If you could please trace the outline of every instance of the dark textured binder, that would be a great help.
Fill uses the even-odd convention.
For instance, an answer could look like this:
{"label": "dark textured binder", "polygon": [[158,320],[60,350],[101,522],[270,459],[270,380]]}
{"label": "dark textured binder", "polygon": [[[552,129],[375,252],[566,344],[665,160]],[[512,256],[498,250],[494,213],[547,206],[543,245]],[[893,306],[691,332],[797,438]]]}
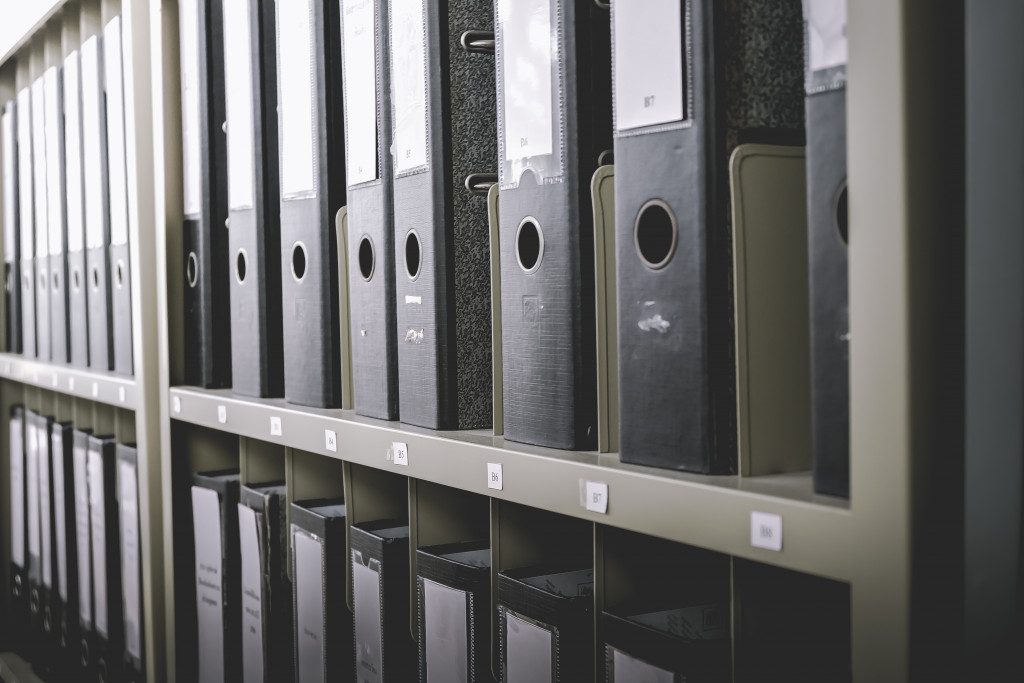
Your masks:
{"label": "dark textured binder", "polygon": [[807,74],[806,81],[808,240],[810,268],[812,381],[812,419],[815,492],[849,497],[849,365],[848,228],[846,178],[846,0],[812,0],[805,3],[807,39]]}
{"label": "dark textured binder", "polygon": [[47,146],[49,136],[46,129],[46,115],[44,77],[40,75],[31,85],[32,108],[32,159],[34,212],[36,297],[35,302],[36,334],[36,358],[48,363],[51,359],[50,283],[49,268],[49,214],[50,208],[48,199]]}
{"label": "dark textured binder", "polygon": [[352,680],[354,667],[352,653],[352,615],[347,606],[345,573],[346,543],[346,508],[342,499],[319,499],[292,503],[290,532],[293,575],[295,677],[296,683],[325,683],[336,680]]}
{"label": "dark textured binder", "polygon": [[88,461],[90,430],[74,430],[73,435],[73,470],[75,530],[77,553],[77,564],[75,568],[79,593],[77,622],[79,641],[76,645],[77,664],[82,680],[92,680],[95,675],[95,660],[97,645],[94,624],[93,550],[91,529],[89,476]]}
{"label": "dark textured binder", "polygon": [[281,297],[280,215],[277,119],[275,26],[274,4],[255,0],[232,0],[224,3],[224,66],[226,83],[227,157],[227,193],[230,228],[228,232],[228,264],[230,288],[231,383],[235,393],[263,397],[284,395],[284,370]]}
{"label": "dark textured binder", "polygon": [[113,436],[90,436],[87,462],[91,528],[94,619],[93,623],[95,650],[93,654],[98,680],[116,683],[122,680],[122,660],[124,628],[122,608],[122,582],[119,543],[120,525],[116,483],[116,442]]}
{"label": "dark textured binder", "polygon": [[40,613],[41,629],[39,637],[37,657],[33,661],[33,669],[43,677],[59,674],[57,633],[59,609],[57,554],[57,536],[55,526],[55,500],[57,493],[54,487],[52,461],[51,429],[53,418],[35,414],[33,418],[37,452],[40,547]]}
{"label": "dark textured binder", "polygon": [[111,286],[113,367],[116,372],[123,375],[133,375],[131,280],[131,267],[129,241],[128,190],[123,67],[121,17],[114,17],[105,25],[103,62],[106,91],[106,113],[110,235],[109,260]]}
{"label": "dark textured binder", "polygon": [[129,683],[146,683],[145,641],[142,581],[139,498],[138,454],[135,444],[117,444],[117,472],[120,530],[120,551],[122,583],[122,599],[124,627],[124,649],[121,662],[125,681]]}
{"label": "dark textured binder", "polygon": [[49,434],[51,446],[54,513],[55,558],[57,597],[55,604],[55,626],[56,660],[53,668],[61,674],[71,676],[79,672],[80,644],[78,561],[77,508],[75,504],[75,490],[73,452],[74,441],[72,424],[68,422],[52,422]]}
{"label": "dark textured binder", "polygon": [[394,212],[393,205],[392,107],[389,62],[389,39],[388,0],[344,0],[342,4],[342,35],[344,54],[345,119],[348,193],[348,274],[354,407],[357,413],[381,419],[397,419],[399,415],[397,341],[395,318]]}
{"label": "dark textured binder", "polygon": [[490,546],[487,539],[420,548],[417,552],[419,679],[422,683],[481,683],[492,680],[490,652],[491,621],[490,614]]}
{"label": "dark textured binder", "polygon": [[230,386],[231,376],[229,260],[228,256],[227,149],[225,118],[224,27],[221,0],[182,0],[179,5],[183,167],[183,241],[185,272],[183,280],[185,315],[185,381],[189,384],[210,388]]}
{"label": "dark textured binder", "polygon": [[102,35],[92,35],[83,42],[81,49],[82,91],[82,147],[84,200],[86,241],[85,246],[85,273],[88,307],[88,335],[89,365],[93,370],[106,371],[114,369],[113,343],[112,292],[110,261],[111,216],[110,211],[107,124],[103,48]]}
{"label": "dark textured binder", "polygon": [[29,564],[27,524],[27,504],[26,487],[31,478],[27,476],[26,453],[26,414],[23,406],[19,404],[11,406],[9,425],[9,498],[11,553],[9,570],[10,582],[8,597],[9,614],[7,628],[10,633],[14,650],[25,657],[28,653],[29,627]]}
{"label": "dark textured binder", "polygon": [[[48,253],[50,334],[51,360],[55,363],[68,363],[70,359],[68,329],[67,248],[65,169],[64,78],[62,67],[50,65],[43,75],[44,97],[44,127],[46,142],[47,232]],[[46,47],[49,54],[51,45],[49,40]],[[48,62],[57,62],[56,58],[51,60],[48,53]]]}
{"label": "dark textured binder", "polygon": [[240,641],[241,603],[238,524],[239,474],[238,469],[193,474],[191,491],[195,553],[195,570],[197,615],[198,679],[201,683],[239,680],[241,668]]}
{"label": "dark textured binder", "polygon": [[528,567],[503,571],[498,575],[498,610],[502,683],[564,683],[593,680],[594,673],[593,588],[593,571],[589,569],[542,567]]}
{"label": "dark textured binder", "polygon": [[631,3],[614,7],[616,239],[618,314],[620,454],[622,461],[706,473],[736,472],[735,332],[733,328],[731,212],[727,171],[730,154],[740,142],[799,142],[804,124],[800,98],[800,0],[689,0],[685,2]]}
{"label": "dark textured binder", "polygon": [[292,585],[288,575],[288,537],[286,488],[284,482],[241,486],[238,513],[240,551],[241,614],[242,683],[269,683],[290,679],[293,671],[293,634]]}
{"label": "dark textured binder", "polygon": [[[16,127],[18,158],[18,174],[19,242],[21,310],[22,314],[22,353],[28,357],[36,357],[37,351],[35,296],[35,241],[34,218],[35,210],[34,193],[32,117],[31,112],[32,101],[30,89],[27,85],[18,91]],[[19,77],[24,68],[18,67]]]}
{"label": "dark textured binder", "polygon": [[409,578],[409,528],[405,520],[391,519],[352,525],[350,533],[356,670],[356,679],[384,683],[398,683],[415,680],[417,665],[415,646],[409,631],[410,587]]}
{"label": "dark textured binder", "polygon": [[64,60],[63,70],[65,131],[66,218],[67,234],[66,245],[67,269],[65,282],[69,352],[69,361],[77,367],[89,367],[89,345],[87,280],[85,242],[85,205],[83,187],[83,136],[81,77],[81,63],[79,50],[73,50]]}
{"label": "dark textured binder", "polygon": [[492,420],[492,391],[489,228],[486,193],[470,187],[479,176],[494,176],[497,145],[493,44],[494,0],[446,0],[442,2],[417,1],[391,13],[391,43],[403,47],[391,52],[391,96],[394,112],[394,188],[396,291],[400,415],[403,422],[435,429],[464,429],[490,427]]}
{"label": "dark textured binder", "polygon": [[4,349],[10,353],[22,353],[21,269],[19,217],[19,168],[17,136],[17,111],[14,99],[3,104],[0,119],[0,151],[3,155],[1,172],[3,185],[3,208],[4,264],[5,330]]}
{"label": "dark textured binder", "polygon": [[344,132],[341,85],[340,8],[336,0],[298,0],[277,5],[278,123],[280,159],[282,296],[285,369],[285,397],[289,402],[318,407],[339,407],[341,402],[340,349],[336,215],[345,202]]}
{"label": "dark textured binder", "polygon": [[[531,0],[496,4],[497,72],[499,121],[500,231],[504,432],[508,440],[566,449],[588,449],[597,445],[595,297],[592,206],[589,186],[603,151],[611,149],[610,65],[609,12],[591,0]],[[551,35],[551,41],[536,40],[536,35]]]}

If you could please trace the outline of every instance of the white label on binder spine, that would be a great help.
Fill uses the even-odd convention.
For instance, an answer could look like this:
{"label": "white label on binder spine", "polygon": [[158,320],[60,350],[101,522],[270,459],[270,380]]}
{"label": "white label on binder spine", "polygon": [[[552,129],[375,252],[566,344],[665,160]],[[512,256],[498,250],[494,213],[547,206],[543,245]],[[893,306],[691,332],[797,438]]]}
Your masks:
{"label": "white label on binder spine", "polygon": [[45,106],[44,115],[44,130],[47,141],[46,153],[48,227],[48,245],[50,255],[59,255],[63,253],[64,223],[62,204],[64,200],[61,178],[62,169],[60,155],[60,141],[62,117],[61,100],[61,90],[56,67],[50,67],[45,72],[43,77]]}
{"label": "white label on binder spine", "polygon": [[249,0],[225,0],[223,6],[225,28],[223,32],[225,67],[225,79],[227,87],[226,104],[229,209],[248,209],[254,206],[255,179],[254,158],[254,107],[259,105],[253,94],[252,50]]}
{"label": "white label on binder spine", "polygon": [[535,625],[506,612],[505,622],[507,650],[505,654],[506,683],[552,683],[554,680],[552,656],[552,633],[548,630]]}
{"label": "white label on binder spine", "polygon": [[281,192],[283,200],[316,196],[318,163],[316,143],[320,136],[314,102],[317,97],[315,63],[313,49],[313,18],[310,0],[292,0],[276,3],[278,36],[277,44],[278,64],[279,119]]}
{"label": "white label on binder spine", "polygon": [[67,536],[65,506],[65,483],[63,434],[61,428],[55,424],[51,435],[52,453],[52,464],[54,520],[54,525],[56,540],[57,579],[58,593],[61,599],[66,602],[68,598],[67,583]]}
{"label": "white label on binder spine", "polygon": [[614,29],[614,70],[616,130],[623,130],[681,121],[684,117],[684,83],[682,3],[677,0],[646,0],[642,2],[614,3],[612,8]]}
{"label": "white label on binder spine", "polygon": [[38,571],[40,557],[39,480],[38,463],[39,455],[36,432],[33,421],[34,417],[29,413],[25,430],[26,434],[26,456],[28,537],[29,563],[30,569]]}
{"label": "white label on binder spine", "polygon": [[93,35],[83,43],[81,50],[82,90],[82,155],[86,243],[88,249],[104,247],[104,226],[105,194],[103,186],[103,126],[98,37]]}
{"label": "white label on binder spine", "polygon": [[195,570],[199,655],[200,680],[206,680],[206,676],[224,671],[223,625],[223,583],[221,523],[219,497],[215,491],[199,486],[191,488],[195,550]]}
{"label": "white label on binder spine", "polygon": [[324,632],[324,584],[323,549],[321,541],[292,524],[292,536],[295,586],[296,654],[299,683],[325,683]]}
{"label": "white label on binder spine", "polygon": [[504,142],[505,159],[509,161],[552,154],[555,143],[553,125],[552,70],[557,58],[554,47],[555,37],[549,0],[498,0],[498,14],[503,52],[502,59]]}
{"label": "white label on binder spine", "polygon": [[73,51],[64,61],[64,104],[65,126],[65,158],[68,253],[79,252],[83,249],[84,233],[83,199],[82,190],[82,153],[79,55],[78,51]]}
{"label": "white label on binder spine", "polygon": [[807,20],[809,70],[813,72],[844,65],[848,62],[848,44],[846,32],[847,16],[847,0],[804,0]]}
{"label": "white label on binder spine", "polygon": [[45,103],[43,79],[39,78],[32,84],[32,133],[33,137],[32,148],[33,154],[32,161],[34,189],[35,217],[35,257],[48,256],[48,214],[46,144],[47,138],[45,126]]}
{"label": "white label on binder spine", "polygon": [[17,121],[19,192],[21,260],[32,257],[34,240],[34,200],[32,167],[31,96],[29,88],[24,88],[17,95]]}
{"label": "white label on binder spine", "polygon": [[179,8],[180,20],[179,24],[180,38],[182,106],[183,195],[184,203],[183,207],[185,216],[197,216],[201,210],[202,182],[201,121],[200,100],[199,41],[199,0],[182,0]]}
{"label": "white label on binder spine", "polygon": [[427,668],[426,683],[469,683],[469,655],[467,649],[471,635],[468,623],[468,593],[423,578],[424,641],[423,646]]}
{"label": "white label on binder spine", "polygon": [[52,558],[52,550],[51,487],[49,435],[45,426],[47,422],[40,418],[41,425],[37,427],[37,438],[38,454],[37,463],[39,470],[39,490],[41,555],[42,577],[42,585],[47,588],[52,588],[53,581]]}
{"label": "white label on binder spine", "polygon": [[125,647],[128,653],[140,661],[142,654],[141,637],[141,594],[140,579],[141,575],[139,545],[140,538],[139,531],[138,485],[136,467],[130,462],[118,460],[118,481],[120,498],[121,550],[123,589],[123,607],[125,634]]}
{"label": "white label on binder spine", "polygon": [[612,648],[612,665],[613,677],[609,680],[634,681],[641,681],[645,683],[674,683],[676,679],[673,673],[657,667],[635,658],[617,649]]}
{"label": "white label on binder spine", "polygon": [[108,636],[107,589],[106,546],[105,535],[106,528],[105,509],[105,488],[103,459],[100,452],[90,449],[88,453],[88,487],[89,493],[92,549],[92,568],[95,614],[95,629],[103,637]]}
{"label": "white label on binder spine", "polygon": [[782,552],[782,534],[783,530],[782,519],[780,515],[751,511],[751,546],[778,552]]}
{"label": "white label on binder spine", "polygon": [[122,62],[121,17],[115,17],[106,26],[104,32],[104,61],[106,92],[107,145],[108,161],[110,229],[110,240],[112,245],[128,244],[128,199],[126,155],[124,89]]}
{"label": "white label on binder spine", "polygon": [[73,465],[75,517],[78,554],[77,563],[79,594],[79,614],[82,624],[87,627],[92,627],[92,581],[90,543],[90,517],[87,463],[88,452],[86,447],[76,444],[73,448]]}
{"label": "white label on binder spine", "polygon": [[0,117],[0,131],[2,131],[2,140],[0,146],[3,155],[2,164],[3,192],[4,248],[6,261],[11,262],[16,258],[16,227],[15,198],[15,141],[13,108],[9,104]]}
{"label": "white label on binder spine", "polygon": [[391,24],[391,45],[396,47],[391,50],[392,74],[392,96],[394,104],[395,128],[394,150],[396,175],[427,165],[427,130],[426,97],[427,77],[425,43],[425,20],[423,0],[392,0],[390,16]]}
{"label": "white label on binder spine", "polygon": [[[380,683],[384,680],[383,667],[383,657],[380,573],[362,563],[362,555],[357,551],[353,551],[352,569],[353,567],[353,612],[355,628],[356,656],[356,666],[360,683]],[[371,563],[379,569],[379,564],[370,559]]]}
{"label": "white label on binder spine", "polygon": [[11,419],[9,426],[10,432],[10,456],[11,518],[12,560],[15,565],[21,568],[25,568],[25,519],[24,515],[25,499],[25,456],[23,432],[23,420],[20,416]]}
{"label": "white label on binder spine", "polygon": [[259,516],[254,510],[243,504],[238,504],[238,514],[240,553],[240,572],[242,596],[241,614],[243,677],[243,681],[264,681],[263,611],[262,592],[263,561],[261,557],[261,546]]}
{"label": "white label on binder spine", "polygon": [[374,0],[343,0],[344,59],[345,71],[344,75],[347,137],[348,183],[354,185],[378,179],[377,83],[376,70],[376,36]]}

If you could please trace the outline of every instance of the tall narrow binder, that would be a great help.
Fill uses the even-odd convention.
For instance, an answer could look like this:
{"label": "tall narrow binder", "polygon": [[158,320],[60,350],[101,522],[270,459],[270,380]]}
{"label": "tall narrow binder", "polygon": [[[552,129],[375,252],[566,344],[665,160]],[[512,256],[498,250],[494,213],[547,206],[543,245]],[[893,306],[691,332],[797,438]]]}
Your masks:
{"label": "tall narrow binder", "polygon": [[64,59],[63,75],[66,211],[67,238],[66,242],[67,268],[65,284],[66,294],[69,359],[72,364],[79,367],[89,367],[89,345],[87,279],[85,241],[85,202],[83,188],[83,138],[81,72],[79,50],[72,50]]}
{"label": "tall narrow binder", "polygon": [[60,58],[60,42],[48,36],[45,47],[47,68],[43,75],[44,97],[44,131],[46,139],[47,232],[49,281],[48,286],[49,295],[51,360],[56,363],[68,363],[70,359],[67,316],[69,312],[68,301],[66,249],[67,236],[66,223],[64,92],[64,76]]}
{"label": "tall narrow binder", "polygon": [[293,637],[292,588],[288,573],[289,540],[287,519],[288,507],[284,482],[241,486],[238,514],[240,554],[242,679],[243,683],[268,683],[290,679],[293,672]]}
{"label": "tall narrow binder", "polygon": [[124,647],[122,663],[125,681],[129,683],[144,683],[146,676],[142,590],[141,547],[139,501],[138,453],[134,444],[118,444],[116,449],[120,531],[120,547],[124,633]]}
{"label": "tall narrow binder", "polygon": [[261,397],[283,395],[284,373],[281,287],[280,196],[277,123],[277,79],[274,4],[252,0],[224,0],[224,65],[226,85],[227,153],[227,194],[230,228],[228,232],[228,253],[230,292],[231,385],[236,393]]}
{"label": "tall narrow binder", "polygon": [[240,601],[238,515],[239,481],[238,469],[193,474],[191,491],[195,553],[195,566],[199,679],[201,683],[239,680],[241,667],[240,644]]}
{"label": "tall narrow binder", "polygon": [[345,116],[348,192],[348,271],[354,407],[357,413],[382,419],[397,419],[399,412],[397,343],[395,323],[395,287],[393,207],[392,115],[389,60],[388,4],[386,0],[344,0],[342,4],[342,33],[344,64]]}
{"label": "tall narrow binder", "polygon": [[616,252],[618,301],[620,452],[622,461],[706,473],[728,473],[736,470],[736,399],[728,158],[739,142],[798,142],[804,125],[800,99],[800,0],[777,2],[766,0],[688,0],[684,2],[647,2],[614,5]]}
{"label": "tall narrow binder", "polygon": [[81,47],[82,114],[82,163],[84,197],[85,247],[85,272],[88,308],[88,347],[90,368],[105,371],[114,369],[112,287],[110,271],[110,246],[111,222],[107,156],[107,128],[104,84],[103,47],[101,35],[93,35],[85,39]]}
{"label": "tall narrow binder", "polygon": [[37,356],[40,360],[47,362],[51,360],[51,340],[49,278],[49,216],[47,158],[47,147],[48,137],[45,124],[46,119],[44,78],[40,74],[32,85],[32,159],[34,211],[36,295],[35,300],[35,309]]}
{"label": "tall narrow binder", "polygon": [[35,661],[43,651],[42,645],[44,641],[43,620],[42,551],[43,543],[42,539],[40,505],[40,451],[36,426],[37,414],[32,411],[26,411],[25,416],[26,491],[27,511],[28,583],[28,590],[30,614],[29,631],[26,647],[29,661]]}
{"label": "tall narrow binder", "polygon": [[124,91],[121,16],[111,18],[104,28],[103,61],[106,92],[106,117],[110,236],[109,259],[112,285],[111,294],[114,370],[120,374],[133,375],[132,321],[127,170]]}
{"label": "tall narrow binder", "polygon": [[[31,91],[27,84],[18,91],[16,125],[18,160],[19,255],[21,276],[20,283],[22,321],[22,353],[29,357],[36,357],[37,351],[35,296],[35,244],[34,217],[35,213],[32,137]],[[27,80],[28,67],[18,63],[18,81]]]}
{"label": "tall narrow binder", "polygon": [[296,683],[325,683],[336,680],[352,680],[354,670],[352,644],[352,616],[347,607],[344,563],[346,556],[346,509],[342,499],[321,499],[292,503],[290,528],[293,575],[295,677]]}
{"label": "tall narrow binder", "polygon": [[848,53],[846,31],[847,0],[807,0],[804,4],[806,27],[806,87],[808,246],[810,258],[812,417],[815,492],[848,497],[850,488],[849,461],[849,358],[848,237],[846,146],[846,63]]}
{"label": "tall narrow binder", "polygon": [[409,631],[410,585],[409,578],[409,528],[405,520],[381,520],[353,525],[350,531],[356,669],[357,679],[394,683],[416,680],[417,660],[415,646]]}
{"label": "tall narrow binder", "polygon": [[89,680],[95,675],[94,658],[96,651],[96,641],[93,629],[94,602],[92,545],[89,477],[88,462],[90,430],[74,430],[73,435],[73,467],[75,530],[77,554],[78,611],[77,619],[79,639],[77,646],[77,664],[82,679]]}
{"label": "tall narrow binder", "polygon": [[92,653],[98,680],[116,683],[122,680],[121,662],[124,644],[124,626],[122,608],[122,582],[119,546],[120,526],[116,476],[116,442],[112,436],[90,436],[87,458],[88,489],[91,533],[94,649]]}
{"label": "tall narrow binder", "polygon": [[77,570],[78,562],[77,508],[75,504],[75,492],[73,450],[73,430],[71,422],[51,422],[49,437],[51,446],[53,491],[57,597],[55,601],[55,625],[56,655],[55,670],[64,675],[73,675],[77,673],[80,654],[79,609],[80,589]]}
{"label": "tall narrow binder", "polygon": [[489,235],[486,190],[477,187],[483,177],[493,184],[497,143],[493,45],[494,0],[447,0],[444,4],[422,0],[391,0],[391,44],[402,47],[391,52],[391,97],[394,108],[394,201],[398,350],[400,413],[403,422],[436,429],[484,428],[491,425],[492,386]]}
{"label": "tall narrow binder", "polygon": [[17,138],[16,131],[18,115],[14,99],[3,104],[0,116],[0,150],[2,154],[3,200],[4,268],[5,326],[5,348],[8,353],[22,353],[21,285],[20,266],[19,195],[18,186],[19,175]]}
{"label": "tall narrow binder", "polygon": [[[221,0],[183,0],[179,5],[181,73],[183,173],[183,244],[186,268],[184,281],[185,323],[185,377],[187,383],[207,387],[230,386],[231,368],[228,249],[227,160],[225,129],[224,29]],[[231,32],[239,30],[238,25],[230,27]]]}
{"label": "tall narrow binder", "polygon": [[29,614],[28,538],[26,531],[26,487],[28,478],[26,470],[25,427],[26,413],[23,405],[18,404],[11,407],[9,422],[9,485],[11,557],[9,570],[10,584],[8,593],[9,617],[9,629],[15,650],[24,655],[28,638]]}
{"label": "tall narrow binder", "polygon": [[36,414],[33,418],[37,453],[40,544],[40,605],[41,627],[38,656],[33,660],[33,669],[43,677],[59,674],[57,655],[59,651],[57,633],[60,604],[58,591],[57,550],[57,537],[55,523],[55,499],[59,496],[55,490],[52,463],[51,427],[54,418]]}
{"label": "tall narrow binder", "polygon": [[339,3],[332,0],[298,0],[277,5],[277,53],[281,210],[281,254],[285,379],[285,398],[292,403],[321,407],[340,406],[340,379],[337,241],[334,218],[345,202],[344,129],[342,105]]}
{"label": "tall narrow binder", "polygon": [[603,152],[611,148],[609,13],[592,0],[530,0],[496,3],[499,174],[501,202],[500,237],[504,429],[508,440],[566,449],[589,449],[597,444],[595,296],[592,204],[588,185]]}

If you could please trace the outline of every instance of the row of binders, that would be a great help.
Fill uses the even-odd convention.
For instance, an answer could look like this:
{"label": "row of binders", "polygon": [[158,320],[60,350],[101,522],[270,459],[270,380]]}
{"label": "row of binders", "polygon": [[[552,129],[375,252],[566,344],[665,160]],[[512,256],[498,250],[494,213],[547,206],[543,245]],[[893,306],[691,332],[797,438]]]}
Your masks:
{"label": "row of binders", "polygon": [[[816,489],[848,496],[848,345],[845,159],[846,0],[664,0],[607,4],[590,0],[296,0],[183,0],[180,4],[187,382],[320,407],[341,406],[341,330],[349,330],[356,413],[436,429],[485,428],[492,420],[491,262],[500,261],[500,325],[505,439],[561,449],[594,449],[598,433],[594,237],[590,178],[614,153],[621,460],[703,473],[735,473],[737,467],[735,335],[728,163],[739,143],[807,144]],[[498,254],[491,254],[487,190],[498,184]],[[347,206],[347,242],[340,251],[334,221]],[[339,299],[339,279],[347,281],[347,302]]]}
{"label": "row of binders", "polygon": [[129,202],[125,126],[124,70],[120,16],[102,16],[98,1],[72,6],[43,30],[16,56],[16,98],[0,104],[5,275],[6,349],[41,360],[133,375],[129,232]]}
{"label": "row of binders", "polygon": [[[492,613],[492,550],[489,538],[415,548],[415,577],[411,577],[409,519],[388,519],[348,524],[342,498],[288,502],[283,481],[242,486],[237,470],[193,474],[191,491],[194,531],[198,681],[284,682],[433,683],[574,683],[597,680],[621,683],[700,681],[723,683],[733,680],[733,616],[742,623],[741,680],[849,681],[849,593],[845,585],[756,565],[738,564],[735,574],[748,590],[734,613],[731,599],[732,567],[729,556],[648,539],[655,546],[613,570],[671,577],[657,589],[628,587],[626,594],[650,593],[649,599],[610,601],[596,614],[593,560],[512,568],[497,572],[496,613]],[[679,572],[637,564],[671,562],[679,562]],[[496,625],[497,650],[492,650],[492,623]],[[788,672],[775,680],[772,671]]]}
{"label": "row of binders", "polygon": [[106,682],[145,681],[137,448],[132,444],[118,444],[112,436],[101,436],[16,405],[10,415],[11,578],[8,622],[15,650],[27,659],[43,679]]}

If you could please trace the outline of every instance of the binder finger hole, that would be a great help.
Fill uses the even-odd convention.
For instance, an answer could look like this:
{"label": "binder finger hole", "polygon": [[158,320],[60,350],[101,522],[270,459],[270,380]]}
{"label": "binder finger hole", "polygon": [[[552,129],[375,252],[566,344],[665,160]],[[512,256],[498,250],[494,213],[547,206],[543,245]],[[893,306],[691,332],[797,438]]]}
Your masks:
{"label": "binder finger hole", "polygon": [[368,236],[363,236],[360,242],[358,252],[358,263],[360,272],[364,280],[368,281],[372,278],[375,268],[375,256],[372,242]]}
{"label": "binder finger hole", "polygon": [[305,247],[302,242],[296,242],[292,248],[292,256],[291,260],[292,266],[292,272],[294,279],[298,282],[302,281],[306,271],[307,263]]}
{"label": "binder finger hole", "polygon": [[835,224],[838,234],[844,245],[848,246],[848,195],[845,181],[835,200],[834,215]]}
{"label": "binder finger hole", "polygon": [[247,272],[247,257],[245,249],[240,249],[236,258],[236,277],[239,284],[244,283]]}
{"label": "binder finger hole", "polygon": [[196,287],[198,279],[198,263],[196,254],[194,252],[190,252],[188,258],[186,268],[186,274],[188,283],[191,288]]}
{"label": "binder finger hole", "polygon": [[125,283],[125,266],[123,261],[119,260],[116,267],[116,284],[118,288],[122,287]]}
{"label": "binder finger hole", "polygon": [[517,231],[515,243],[517,260],[521,268],[528,274],[536,272],[539,268],[543,257],[544,245],[543,234],[535,219],[527,216],[521,223]]}
{"label": "binder finger hole", "polygon": [[651,200],[644,205],[638,214],[634,228],[634,239],[637,252],[644,264],[653,269],[661,269],[669,263],[673,256],[677,245],[678,231],[675,217],[669,206],[661,200]]}
{"label": "binder finger hole", "polygon": [[40,290],[45,290],[47,285],[47,280],[45,272],[41,272],[39,276],[39,286]]}
{"label": "binder finger hole", "polygon": [[405,266],[408,277],[412,280],[416,280],[420,274],[421,260],[421,247],[417,232],[413,230],[406,234],[405,247]]}
{"label": "binder finger hole", "polygon": [[54,290],[58,290],[60,286],[59,274],[54,272],[53,277],[53,286]]}
{"label": "binder finger hole", "polygon": [[81,273],[79,269],[75,269],[72,274],[73,285],[75,292],[80,291],[81,285]]}
{"label": "binder finger hole", "polygon": [[97,267],[92,268],[92,275],[93,285],[94,291],[98,291],[100,282],[99,272]]}

